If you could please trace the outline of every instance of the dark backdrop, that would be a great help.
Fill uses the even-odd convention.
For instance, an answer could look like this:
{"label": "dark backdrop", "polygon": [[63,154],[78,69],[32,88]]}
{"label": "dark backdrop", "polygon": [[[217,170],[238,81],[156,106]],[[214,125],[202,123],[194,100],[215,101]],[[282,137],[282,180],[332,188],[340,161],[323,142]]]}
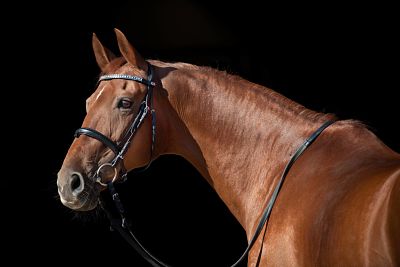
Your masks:
{"label": "dark backdrop", "polygon": [[[213,1],[132,1],[87,5],[60,1],[57,5],[29,4],[13,9],[16,14],[4,31],[13,58],[12,73],[16,75],[11,90],[15,95],[7,100],[5,121],[11,120],[22,134],[18,140],[6,142],[14,148],[10,150],[15,165],[12,169],[12,179],[7,179],[5,192],[7,207],[4,219],[11,227],[10,248],[21,255],[13,260],[81,265],[111,263],[147,266],[115,233],[108,232],[106,220],[101,216],[77,216],[62,206],[56,196],[56,174],[72,140],[74,130],[80,126],[85,113],[85,100],[92,92],[98,72],[91,46],[92,32],[96,32],[101,41],[114,52],[118,51],[113,31],[114,27],[120,28],[144,57],[169,61],[180,61],[222,69],[273,89],[313,110],[335,113],[342,119],[358,119],[367,124],[384,142],[395,150],[400,151],[398,122],[399,108],[397,95],[398,83],[398,24],[390,6],[336,4],[322,5],[294,4],[282,2],[278,5],[270,2],[259,4],[251,2],[217,4]],[[133,217],[134,231],[147,247],[166,261],[176,266],[227,266],[237,258],[246,245],[244,232],[213,191],[190,164],[178,157],[169,156],[158,159],[146,174],[131,177],[121,190]],[[22,145],[23,149],[15,149],[15,145]]]}

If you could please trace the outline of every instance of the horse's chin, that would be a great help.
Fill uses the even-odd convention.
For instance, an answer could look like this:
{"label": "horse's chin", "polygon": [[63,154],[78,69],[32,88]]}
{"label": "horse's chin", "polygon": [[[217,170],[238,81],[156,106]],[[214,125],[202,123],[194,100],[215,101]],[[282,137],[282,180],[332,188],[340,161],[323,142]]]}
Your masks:
{"label": "horse's chin", "polygon": [[91,198],[86,200],[81,207],[73,209],[76,211],[90,211],[96,208],[98,204],[98,197],[91,197]]}

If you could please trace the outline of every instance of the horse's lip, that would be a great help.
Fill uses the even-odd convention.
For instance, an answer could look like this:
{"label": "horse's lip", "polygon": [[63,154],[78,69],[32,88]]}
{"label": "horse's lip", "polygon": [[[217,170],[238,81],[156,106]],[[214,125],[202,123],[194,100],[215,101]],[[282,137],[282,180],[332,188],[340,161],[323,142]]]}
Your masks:
{"label": "horse's lip", "polygon": [[86,183],[85,187],[90,189],[88,189],[85,199],[82,201],[82,206],[75,210],[82,211],[86,211],[94,209],[97,205],[99,196],[101,191],[103,188],[101,185],[95,182],[88,182],[90,183]]}

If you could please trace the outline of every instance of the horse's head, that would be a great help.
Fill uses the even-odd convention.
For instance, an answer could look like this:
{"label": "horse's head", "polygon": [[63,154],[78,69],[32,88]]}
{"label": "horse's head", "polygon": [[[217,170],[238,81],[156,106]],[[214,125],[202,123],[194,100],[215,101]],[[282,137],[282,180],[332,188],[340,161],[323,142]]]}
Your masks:
{"label": "horse's head", "polygon": [[146,115],[149,108],[149,92],[152,85],[148,80],[148,66],[146,62],[129,43],[126,38],[120,31],[116,30],[119,49],[123,57],[117,58],[107,49],[102,45],[95,35],[93,35],[93,47],[96,60],[102,72],[102,75],[95,91],[86,101],[86,108],[87,114],[76,136],[65,158],[57,180],[58,190],[62,203],[69,208],[77,210],[89,210],[96,207],[99,194],[106,184],[127,170],[146,165],[149,161],[151,156],[152,136],[151,120]]}

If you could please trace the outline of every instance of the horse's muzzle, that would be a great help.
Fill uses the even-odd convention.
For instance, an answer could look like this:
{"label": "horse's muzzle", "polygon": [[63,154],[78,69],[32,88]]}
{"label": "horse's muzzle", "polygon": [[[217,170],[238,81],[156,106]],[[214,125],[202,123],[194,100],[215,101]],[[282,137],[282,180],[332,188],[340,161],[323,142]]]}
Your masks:
{"label": "horse's muzzle", "polygon": [[87,182],[86,184],[82,174],[78,172],[71,172],[73,173],[59,171],[57,182],[59,196],[62,204],[71,209],[76,210],[90,210],[96,207],[97,203],[98,190],[96,184],[90,185]]}

